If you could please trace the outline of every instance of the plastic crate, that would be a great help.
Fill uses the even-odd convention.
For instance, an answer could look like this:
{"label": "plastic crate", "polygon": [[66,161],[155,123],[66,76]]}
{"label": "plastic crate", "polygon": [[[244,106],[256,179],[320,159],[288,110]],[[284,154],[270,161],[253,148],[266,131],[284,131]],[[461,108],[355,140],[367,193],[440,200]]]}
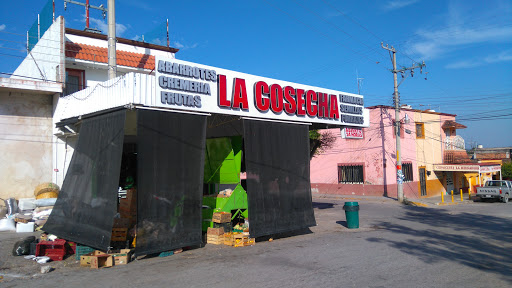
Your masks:
{"label": "plastic crate", "polygon": [[82,255],[89,254],[96,250],[95,249],[87,246],[77,245],[76,244],[75,258],[76,260],[80,260]]}
{"label": "plastic crate", "polygon": [[60,239],[58,239],[54,241],[42,241],[36,245],[36,256],[46,256],[50,257],[51,260],[55,261],[59,261],[63,260],[66,254],[66,240]]}

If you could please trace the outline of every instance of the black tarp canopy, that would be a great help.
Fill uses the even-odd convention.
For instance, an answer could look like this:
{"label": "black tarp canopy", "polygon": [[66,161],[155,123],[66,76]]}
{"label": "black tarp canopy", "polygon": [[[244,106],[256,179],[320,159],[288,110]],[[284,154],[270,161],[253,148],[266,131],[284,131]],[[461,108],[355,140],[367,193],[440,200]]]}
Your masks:
{"label": "black tarp canopy", "polygon": [[250,120],[244,120],[245,161],[247,172],[247,187],[250,237],[256,237],[298,230],[316,225],[312,204],[310,181],[309,148],[309,133],[306,125]]}
{"label": "black tarp canopy", "polygon": [[112,233],[113,219],[117,211],[118,189],[124,134],[124,127],[126,115],[126,110],[122,110],[84,119],[81,125],[79,137],[64,181],[56,203],[49,218],[44,226],[44,231],[68,240],[83,244],[104,251],[108,250]]}

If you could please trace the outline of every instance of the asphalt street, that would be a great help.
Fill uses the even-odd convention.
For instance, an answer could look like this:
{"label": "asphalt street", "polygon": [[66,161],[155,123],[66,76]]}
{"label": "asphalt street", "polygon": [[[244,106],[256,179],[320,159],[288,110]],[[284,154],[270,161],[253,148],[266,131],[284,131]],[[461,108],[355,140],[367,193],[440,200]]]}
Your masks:
{"label": "asphalt street", "polygon": [[[96,270],[78,267],[73,257],[59,263],[53,262],[54,271],[47,274],[39,274],[40,264],[8,255],[14,242],[20,236],[13,233],[0,233],[1,247],[0,274],[3,278],[0,283],[0,287],[70,287],[76,285],[91,287],[305,287],[512,287],[512,203],[466,202],[460,205],[418,207],[398,204],[395,200],[377,197],[364,197],[356,199],[337,197],[313,197],[317,226],[291,235],[283,235],[270,241],[262,239],[254,246],[237,248],[220,245],[209,245],[164,258],[156,257],[137,260],[126,265]],[[345,201],[358,201],[360,206],[360,229],[348,229],[342,207]]]}

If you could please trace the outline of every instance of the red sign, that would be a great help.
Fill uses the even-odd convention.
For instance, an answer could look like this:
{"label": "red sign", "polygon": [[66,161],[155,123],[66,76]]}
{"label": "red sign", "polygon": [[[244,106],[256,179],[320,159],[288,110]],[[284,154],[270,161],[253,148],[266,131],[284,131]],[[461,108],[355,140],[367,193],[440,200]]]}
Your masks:
{"label": "red sign", "polygon": [[349,128],[345,127],[342,134],[344,137],[342,138],[348,138],[363,139],[363,133],[362,129],[354,128]]}

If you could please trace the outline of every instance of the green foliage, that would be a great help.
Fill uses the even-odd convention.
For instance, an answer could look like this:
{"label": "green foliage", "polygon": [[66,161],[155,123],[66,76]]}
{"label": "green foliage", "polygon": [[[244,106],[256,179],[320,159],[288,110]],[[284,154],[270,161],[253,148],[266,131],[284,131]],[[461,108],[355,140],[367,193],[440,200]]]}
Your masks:
{"label": "green foliage", "polygon": [[504,163],[501,168],[502,170],[502,177],[503,179],[507,179],[512,180],[512,163]]}
{"label": "green foliage", "polygon": [[310,158],[312,157],[317,153],[323,151],[332,147],[336,139],[336,135],[330,132],[324,130],[321,134],[318,130],[310,130],[309,132],[310,146]]}

